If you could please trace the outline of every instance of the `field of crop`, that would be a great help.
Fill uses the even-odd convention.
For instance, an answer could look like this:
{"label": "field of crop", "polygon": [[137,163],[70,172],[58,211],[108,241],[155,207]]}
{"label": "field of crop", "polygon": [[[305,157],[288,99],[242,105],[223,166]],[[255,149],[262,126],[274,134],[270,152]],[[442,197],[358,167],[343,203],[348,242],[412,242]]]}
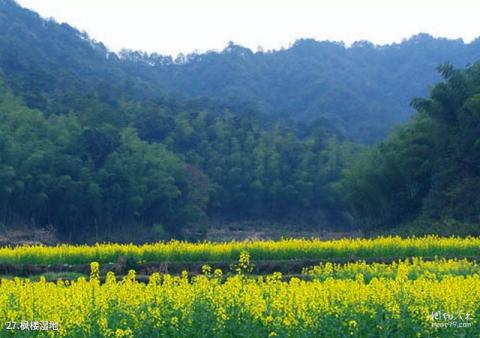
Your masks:
{"label": "field of crop", "polygon": [[244,274],[248,267],[248,260],[243,259],[237,275],[224,279],[220,271],[211,272],[206,266],[203,274],[189,279],[186,273],[180,276],[152,274],[148,283],[140,283],[135,280],[135,274],[132,270],[121,282],[117,282],[113,274],[109,272],[105,284],[98,281],[98,267],[94,263],[90,279],[81,278],[73,282],[46,283],[43,279],[35,283],[25,280],[2,280],[0,287],[0,317],[6,323],[36,320],[46,320],[58,323],[58,331],[15,331],[21,336],[44,333],[53,336],[78,337],[269,337],[346,337],[350,336],[375,337],[447,337],[458,336],[475,337],[479,335],[478,317],[480,313],[480,277],[475,266],[465,261],[441,261],[425,263],[420,261],[370,267],[362,263],[341,267],[325,266],[309,271],[320,278],[309,281],[293,278],[284,282],[278,273],[264,277],[249,277]]}
{"label": "field of crop", "polygon": [[[289,240],[278,242],[248,242],[215,244],[211,243],[192,244],[176,242],[144,246],[101,245],[92,247],[63,246],[52,248],[37,247],[1,249],[0,257],[15,262],[54,262],[56,258],[64,262],[83,262],[89,258],[102,258],[103,262],[113,261],[119,255],[134,254],[137,259],[157,258],[204,260],[226,259],[232,261],[232,273],[204,266],[200,275],[192,276],[186,271],[179,275],[153,273],[147,282],[140,282],[132,269],[120,280],[110,271],[100,280],[98,263],[92,263],[90,277],[81,277],[73,281],[61,280],[49,283],[42,277],[36,282],[24,278],[0,279],[0,320],[5,324],[0,336],[30,337],[35,336],[72,337],[354,337],[480,337],[480,265],[471,257],[478,256],[479,240],[475,238],[464,239],[427,237],[419,239],[384,238],[368,240],[346,240],[323,242],[311,240]],[[388,263],[368,263],[361,261],[344,264],[325,263],[306,268],[300,276],[282,276],[279,272],[262,276],[250,274],[255,260],[282,257],[375,257],[415,257]],[[469,259],[446,259],[441,256],[469,256]],[[439,256],[430,262],[419,257]],[[186,250],[175,253],[174,248]]]}
{"label": "field of crop", "polygon": [[137,262],[192,261],[234,261],[238,259],[240,252],[247,251],[253,260],[323,259],[344,258],[372,258],[379,257],[383,258],[432,257],[480,257],[480,238],[473,237],[465,238],[440,238],[436,236],[418,237],[419,238],[384,237],[369,239],[358,238],[323,241],[312,239],[288,239],[280,241],[252,241],[217,243],[206,242],[198,243],[192,243],[176,241],[143,245],[101,244],[93,246],[81,246],[63,245],[52,247],[35,246],[7,247],[0,248],[0,263],[23,264],[87,264],[93,261],[103,264],[117,261],[120,256],[133,257]]}

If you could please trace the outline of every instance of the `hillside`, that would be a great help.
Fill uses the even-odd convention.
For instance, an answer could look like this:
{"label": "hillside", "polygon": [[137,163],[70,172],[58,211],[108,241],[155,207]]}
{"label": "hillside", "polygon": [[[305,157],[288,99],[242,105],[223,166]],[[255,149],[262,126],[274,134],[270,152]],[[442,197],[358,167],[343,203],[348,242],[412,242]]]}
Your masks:
{"label": "hillside", "polygon": [[1,83],[0,104],[2,152],[0,158],[0,174],[3,188],[0,197],[0,221],[3,228],[25,224],[37,227],[50,227],[70,240],[88,236],[110,237],[124,231],[137,236],[180,236],[182,228],[188,225],[201,228],[209,218],[232,219],[258,218],[282,221],[293,219],[300,222],[316,219],[316,222],[329,223],[344,216],[336,204],[335,183],[351,146],[340,143],[342,139],[328,121],[318,120],[308,124],[267,123],[261,114],[247,104],[238,104],[235,111],[229,111],[228,106],[213,99],[185,100],[163,94],[156,84],[141,74],[135,75],[130,62],[119,59],[69,26],[43,20],[34,13],[20,8],[11,1],[2,1],[0,49]]}
{"label": "hillside", "polygon": [[[479,39],[467,45],[459,40],[436,39],[422,34],[396,45],[374,46],[363,41],[348,48],[334,42],[298,41],[288,50],[255,53],[231,43],[224,51],[176,59],[137,52],[113,53],[70,26],[45,19],[9,0],[0,0],[0,229],[27,227],[51,229],[65,240],[111,239],[120,234],[142,240],[184,236],[186,232],[205,234],[207,225],[246,221],[323,229],[395,226],[421,219],[450,219],[473,223],[478,222],[478,106],[478,64],[461,71],[453,67],[478,60]],[[385,141],[369,146],[355,143],[380,141],[396,123],[406,121],[411,114],[412,120],[396,130]],[[414,100],[415,113],[408,113],[408,102],[418,95],[430,98]],[[451,64],[440,66],[441,76],[435,71],[438,63],[450,60]],[[443,76],[444,82],[428,88]]]}
{"label": "hillside", "polygon": [[125,51],[117,55],[107,50],[104,46],[68,25],[42,19],[36,14],[18,6],[11,0],[1,0],[0,5],[0,67],[13,90],[25,99],[28,106],[47,112],[63,113],[73,109],[82,110],[87,96],[115,108],[119,100],[163,100],[162,106],[167,106],[182,96],[182,101],[195,99],[196,108],[215,107],[234,111],[237,115],[254,111],[261,113],[265,121],[291,120],[310,121],[322,118],[328,120],[344,136],[357,142],[374,142],[382,140],[396,124],[407,121],[413,112],[409,105],[411,98],[427,95],[429,87],[440,79],[435,69],[439,64],[450,63],[458,67],[464,67],[480,59],[480,39],[467,44],[460,40],[451,40],[420,34],[397,44],[377,46],[365,41],[356,42],[348,48],[341,43],[328,41],[298,40],[290,48],[278,51],[256,52],[231,43],[222,51],[188,55],[175,58],[155,54],[151,55],[136,51]]}
{"label": "hillside", "polygon": [[[426,34],[419,34],[398,44],[376,46],[368,42],[358,42],[349,47],[337,42],[308,40],[298,40],[289,48],[281,51],[255,52],[232,43],[222,51],[189,55],[174,62],[165,57],[141,55],[134,53],[129,58],[133,60],[142,60],[154,66],[148,66],[145,72],[154,72],[155,79],[166,91],[191,97],[206,96],[222,100],[240,99],[255,104],[259,110],[276,119],[285,119],[309,121],[321,117],[330,121],[345,137],[358,142],[375,142],[384,138],[394,125],[408,121],[413,111],[409,105],[411,98],[427,95],[429,87],[440,79],[435,69],[439,64],[450,63],[458,67],[463,67],[480,59],[480,39],[466,45],[462,40],[436,39]],[[124,53],[127,60],[130,54]]]}

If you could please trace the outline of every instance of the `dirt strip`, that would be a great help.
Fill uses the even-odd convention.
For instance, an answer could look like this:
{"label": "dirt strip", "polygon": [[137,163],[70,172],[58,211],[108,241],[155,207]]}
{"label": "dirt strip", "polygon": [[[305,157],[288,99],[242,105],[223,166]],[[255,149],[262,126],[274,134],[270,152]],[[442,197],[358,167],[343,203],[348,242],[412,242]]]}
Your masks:
{"label": "dirt strip", "polygon": [[[108,271],[112,271],[117,275],[125,275],[130,269],[134,269],[138,275],[149,275],[155,272],[163,274],[179,274],[183,271],[188,271],[192,276],[201,273],[202,265],[209,265],[213,269],[220,269],[225,273],[233,270],[233,266],[236,262],[155,262],[141,264],[120,262],[100,265],[100,274],[105,275]],[[303,268],[329,262],[336,264],[345,264],[351,262],[365,261],[367,263],[391,263],[400,259],[404,260],[404,258],[393,257],[385,258],[353,258],[311,259],[285,260],[271,260],[251,261],[254,265],[253,274],[270,274],[274,272],[280,272],[283,274],[301,274]],[[75,272],[88,275],[90,271],[90,264],[55,264],[51,265],[33,264],[16,264],[0,263],[0,275],[7,275],[23,277],[48,273]],[[472,256],[468,257],[443,257],[447,259],[460,258],[465,258],[471,261],[480,261],[480,256]],[[433,260],[436,257],[423,257],[424,261]]]}

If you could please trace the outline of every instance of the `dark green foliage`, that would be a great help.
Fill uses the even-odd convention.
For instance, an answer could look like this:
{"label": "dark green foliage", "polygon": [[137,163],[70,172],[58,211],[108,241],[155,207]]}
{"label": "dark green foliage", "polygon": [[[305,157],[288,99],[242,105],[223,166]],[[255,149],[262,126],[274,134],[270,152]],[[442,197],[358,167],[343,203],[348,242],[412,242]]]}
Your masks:
{"label": "dark green foliage", "polygon": [[416,99],[411,104],[419,110],[414,120],[391,135],[387,140],[371,151],[368,156],[348,171],[345,180],[350,192],[350,198],[357,216],[361,217],[367,224],[396,224],[408,221],[418,217],[455,219],[464,222],[480,222],[480,127],[480,64],[476,64],[465,70],[458,70],[448,65],[438,67],[445,80],[432,88],[429,99]]}
{"label": "dark green foliage", "polygon": [[231,114],[213,117],[206,112],[196,114],[179,114],[174,118],[176,127],[164,136],[164,140],[171,150],[185,155],[186,161],[201,169],[210,179],[210,190],[209,213],[234,218],[285,218],[300,219],[324,223],[345,221],[341,211],[342,206],[337,203],[339,198],[337,191],[332,185],[340,178],[340,172],[347,160],[352,147],[339,141],[330,131],[321,124],[305,129],[298,126],[287,127],[275,125],[270,129],[262,128],[258,119],[251,117],[236,117]]}
{"label": "dark green foliage", "polygon": [[[289,119],[309,121],[322,117],[328,119],[345,136],[354,141],[371,142],[382,140],[397,123],[406,122],[411,115],[409,104],[410,98],[427,94],[427,87],[440,79],[435,71],[438,64],[449,62],[461,67],[480,59],[480,40],[465,45],[461,40],[436,39],[426,34],[419,34],[398,44],[379,46],[366,42],[358,42],[347,48],[342,43],[310,40],[298,40],[289,49],[273,52],[252,52],[248,49],[231,43],[221,52],[188,55],[185,62],[177,63],[167,62],[164,57],[150,56],[124,53],[124,58],[132,60],[144,60],[143,64],[137,64],[138,72],[151,73],[154,80],[170,92],[186,94],[190,96],[208,96],[224,102],[232,102],[232,98],[255,103],[257,109],[276,119]],[[147,61],[155,66],[147,66]]]}
{"label": "dark green foliage", "polygon": [[49,114],[73,111],[94,114],[101,120],[113,120],[124,125],[128,123],[128,112],[121,104],[128,101],[145,102],[153,100],[168,111],[176,110],[179,102],[167,95],[199,98],[189,104],[201,109],[227,109],[241,115],[252,112],[262,112],[271,120],[291,120],[310,121],[322,118],[329,120],[342,135],[353,141],[374,142],[382,140],[396,124],[406,121],[412,115],[408,104],[411,98],[427,94],[427,87],[440,80],[435,70],[438,64],[450,62],[461,68],[480,59],[480,39],[466,45],[460,40],[436,39],[426,34],[419,34],[398,44],[375,46],[367,42],[357,42],[347,49],[342,43],[310,40],[297,40],[290,48],[274,52],[255,52],[231,43],[223,51],[187,55],[174,60],[170,57],[133,51],[123,51],[119,56],[110,52],[100,43],[94,42],[86,35],[65,24],[60,25],[51,20],[45,21],[35,14],[19,7],[11,0],[5,0],[0,3],[0,67],[13,91],[24,99],[28,106]]}
{"label": "dark green foliage", "polygon": [[163,223],[171,233],[176,233],[179,227],[202,216],[204,207],[201,200],[201,191],[184,161],[158,144],[150,144],[139,139],[134,128],[115,129],[107,124],[94,129],[81,125],[76,115],[67,115],[46,117],[38,111],[28,109],[3,88],[0,97],[0,133],[1,137],[0,177],[2,189],[0,197],[0,213],[2,224],[32,223],[39,225],[54,225],[61,234],[75,234],[92,231],[94,226],[100,224],[102,234],[113,232],[112,226]]}
{"label": "dark green foliage", "polygon": [[168,57],[125,51],[118,56],[68,25],[46,20],[8,0],[0,0],[0,225],[33,224],[37,226],[52,226],[62,235],[71,238],[108,236],[117,231],[147,227],[152,233],[179,236],[186,225],[201,227],[211,218],[232,220],[255,219],[324,225],[355,224],[399,224],[419,217],[459,219],[466,222],[479,220],[480,112],[479,66],[461,72],[449,64],[438,68],[445,80],[434,87],[429,99],[416,99],[411,103],[418,111],[412,122],[396,130],[388,139],[362,156],[364,147],[351,144],[348,140],[365,142],[378,141],[397,123],[409,117],[406,101],[422,93],[439,78],[433,68],[447,60],[461,66],[480,57],[479,39],[470,44],[420,35],[398,44],[380,47],[363,42],[347,48],[340,43],[299,40],[289,49],[276,52],[256,53],[230,43],[224,51],[189,56],[173,61]]}
{"label": "dark green foliage", "polygon": [[3,86],[0,102],[0,169],[0,178],[2,185],[0,212],[3,224],[32,223],[45,226],[51,224],[62,234],[94,233],[108,234],[125,225],[160,225],[171,234],[180,234],[181,227],[191,222],[200,224],[206,220],[206,214],[223,218],[239,219],[258,218],[277,220],[313,221],[327,224],[343,221],[348,217],[342,212],[341,197],[335,187],[353,146],[340,142],[330,129],[321,123],[304,128],[276,125],[270,128],[262,127],[258,118],[251,116],[237,117],[230,113],[178,113],[174,115],[138,115],[138,125],[121,128],[108,123],[93,123],[74,114],[45,116],[40,111],[29,109]]}
{"label": "dark green foliage", "polygon": [[142,54],[124,54],[122,60],[71,27],[42,19],[32,12],[19,8],[11,0],[0,1],[0,65],[4,82],[0,99],[1,124],[0,129],[0,179],[2,186],[0,197],[0,223],[13,226],[24,223],[40,226],[53,226],[62,235],[72,239],[90,236],[100,237],[133,227],[150,226],[152,233],[165,232],[178,237],[185,225],[194,224],[200,227],[211,217],[226,219],[261,219],[329,224],[343,223],[349,216],[343,212],[342,198],[335,185],[353,147],[343,141],[329,121],[319,119],[311,123],[279,123],[263,117],[255,104],[248,103],[248,98],[233,98],[226,101],[204,98],[186,101],[162,94],[158,82],[143,70],[146,56]]}

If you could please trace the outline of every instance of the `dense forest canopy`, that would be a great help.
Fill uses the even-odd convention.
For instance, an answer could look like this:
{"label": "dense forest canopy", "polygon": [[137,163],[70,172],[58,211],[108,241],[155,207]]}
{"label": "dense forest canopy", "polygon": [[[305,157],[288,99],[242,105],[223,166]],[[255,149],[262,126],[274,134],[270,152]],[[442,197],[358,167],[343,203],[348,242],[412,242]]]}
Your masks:
{"label": "dense forest canopy", "polygon": [[167,62],[165,57],[123,53],[124,58],[144,62],[137,66],[145,72],[152,72],[155,80],[168,92],[193,96],[206,96],[228,101],[234,98],[255,103],[260,111],[276,119],[309,121],[320,117],[328,119],[343,135],[352,140],[362,142],[373,142],[381,140],[396,124],[408,121],[412,112],[409,103],[413,97],[427,95],[429,86],[440,80],[435,68],[446,61],[462,68],[480,59],[480,39],[466,45],[460,40],[436,39],[426,34],[419,34],[398,44],[379,46],[360,41],[347,48],[343,43],[308,39],[296,41],[289,49],[267,52],[255,52],[231,43],[223,51],[188,55],[183,61]]}
{"label": "dense forest canopy", "polygon": [[412,105],[418,111],[413,120],[390,135],[388,139],[370,151],[367,156],[349,170],[346,179],[354,209],[360,219],[381,224],[397,224],[414,219],[420,216],[427,218],[448,218],[466,222],[480,222],[480,64],[477,64],[465,70],[454,69],[451,65],[444,65],[438,68],[445,80],[433,87],[429,98],[420,98],[413,100]]}
{"label": "dense forest canopy", "polygon": [[[0,227],[27,224],[43,227],[52,226],[60,235],[75,240],[93,234],[108,239],[114,232],[123,228],[145,227],[159,234],[181,235],[183,228],[188,225],[200,228],[213,219],[227,220],[262,219],[274,222],[301,222],[313,225],[345,226],[390,224],[397,225],[422,217],[479,221],[479,145],[478,64],[461,71],[453,67],[475,62],[480,56],[480,39],[466,45],[460,40],[435,39],[423,33],[399,44],[380,46],[359,42],[348,48],[339,43],[300,40],[287,50],[256,53],[230,43],[224,51],[176,58],[126,51],[117,55],[70,26],[43,19],[10,0],[0,0]],[[429,85],[441,78],[434,68],[445,61],[451,63],[440,68],[444,80],[431,89],[430,98],[413,100],[414,119],[393,132],[386,140],[369,148],[361,144],[381,140],[396,123],[405,122],[411,114],[407,103],[416,96],[426,96]]]}
{"label": "dense forest canopy", "polygon": [[44,20],[34,13],[19,7],[11,0],[4,0],[1,4],[0,29],[0,66],[15,91],[25,98],[28,105],[46,112],[65,112],[72,109],[81,110],[86,106],[85,99],[94,97],[104,103],[115,104],[119,99],[136,101],[162,97],[206,98],[238,114],[254,110],[273,119],[310,121],[325,117],[346,137],[354,141],[373,142],[382,140],[395,125],[407,121],[412,113],[409,103],[412,98],[428,94],[428,88],[440,79],[435,69],[440,64],[448,62],[458,67],[464,67],[480,59],[480,39],[466,45],[461,39],[451,40],[419,34],[397,44],[376,46],[366,41],[358,41],[348,48],[339,42],[305,39],[296,41],[290,48],[278,51],[256,52],[231,43],[223,51],[200,54],[180,55],[176,58],[127,50],[116,55],[67,24],[58,24],[52,20]]}

